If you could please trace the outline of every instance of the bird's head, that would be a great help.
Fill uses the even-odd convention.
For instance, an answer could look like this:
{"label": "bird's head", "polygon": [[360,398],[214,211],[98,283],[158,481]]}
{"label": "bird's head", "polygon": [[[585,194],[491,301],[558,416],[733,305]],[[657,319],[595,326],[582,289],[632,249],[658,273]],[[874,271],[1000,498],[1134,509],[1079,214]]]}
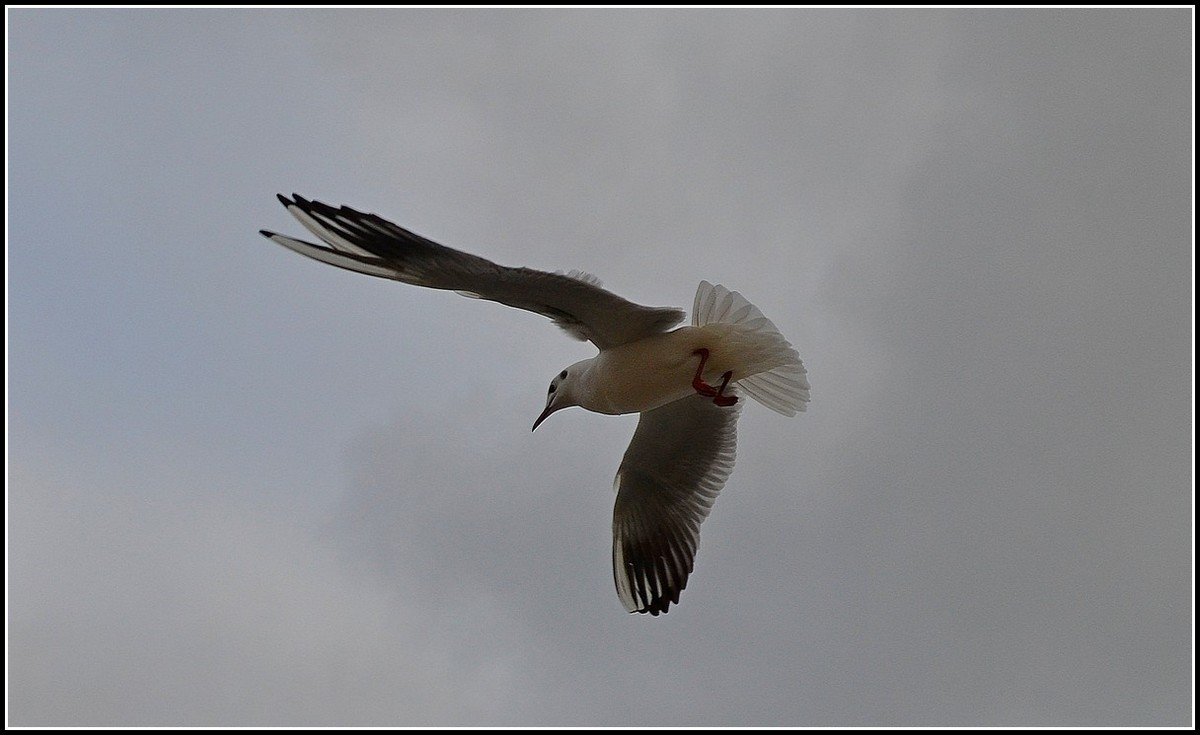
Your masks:
{"label": "bird's head", "polygon": [[590,360],[585,360],[570,366],[559,372],[550,382],[545,409],[533,424],[533,431],[551,414],[563,408],[580,405],[578,397],[582,377]]}

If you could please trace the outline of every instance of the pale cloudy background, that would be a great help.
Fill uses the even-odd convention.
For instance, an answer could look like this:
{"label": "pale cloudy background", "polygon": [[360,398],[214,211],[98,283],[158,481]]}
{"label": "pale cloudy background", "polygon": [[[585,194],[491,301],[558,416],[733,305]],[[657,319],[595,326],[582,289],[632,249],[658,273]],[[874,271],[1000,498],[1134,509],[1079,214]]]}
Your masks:
{"label": "pale cloudy background", "polygon": [[[1192,683],[1191,11],[305,11],[9,10],[9,229],[8,714],[11,724],[986,725],[1190,724]],[[258,228],[301,233],[273,196],[291,192],[378,212],[431,237],[511,265],[594,271],[614,291],[644,303],[687,306],[703,277],[743,291],[783,328],[807,360],[814,393],[809,413],[787,420],[751,403],[742,416],[738,466],[705,528],[696,571],[678,607],[659,619],[623,613],[610,576],[611,480],[636,420],[565,411],[531,435],[551,375],[592,352],[535,315],[339,271],[299,257],[259,237]]]}

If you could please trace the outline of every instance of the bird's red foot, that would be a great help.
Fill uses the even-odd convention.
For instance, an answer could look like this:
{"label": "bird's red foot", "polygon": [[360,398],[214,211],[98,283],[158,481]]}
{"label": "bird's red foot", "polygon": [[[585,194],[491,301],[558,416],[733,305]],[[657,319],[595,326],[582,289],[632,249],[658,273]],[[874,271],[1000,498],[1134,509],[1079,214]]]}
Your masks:
{"label": "bird's red foot", "polygon": [[724,395],[724,391],[728,385],[732,375],[732,371],[726,371],[722,377],[722,382],[713,399],[714,404],[724,407],[736,404],[738,400],[737,396],[729,395],[731,396]]}
{"label": "bird's red foot", "polygon": [[699,395],[713,398],[714,404],[723,407],[731,406],[737,403],[738,396],[724,396],[724,392],[732,376],[732,371],[726,371],[722,377],[722,382],[719,388],[715,388],[703,380],[702,376],[704,368],[710,354],[707,348],[699,348],[692,353],[695,355],[699,355],[701,359],[693,380],[693,387]]}
{"label": "bird's red foot", "polygon": [[693,388],[699,394],[708,397],[716,397],[718,394],[718,390],[703,380],[702,376],[705,365],[709,357],[709,350],[705,348],[699,348],[692,353],[700,356],[700,362],[693,380]]}

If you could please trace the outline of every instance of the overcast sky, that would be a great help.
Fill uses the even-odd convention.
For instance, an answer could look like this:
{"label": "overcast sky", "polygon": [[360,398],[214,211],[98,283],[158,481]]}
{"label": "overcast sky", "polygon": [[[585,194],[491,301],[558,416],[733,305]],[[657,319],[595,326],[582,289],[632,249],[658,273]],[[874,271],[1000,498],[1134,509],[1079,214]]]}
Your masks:
{"label": "overcast sky", "polygon": [[[9,720],[16,725],[1181,725],[1191,724],[1192,475],[1191,10],[914,11],[44,10],[8,10]],[[436,240],[512,265],[592,271],[617,293],[644,304],[688,307],[701,278],[739,290],[776,322],[805,358],[813,390],[809,412],[788,420],[752,403],[741,414],[737,467],[703,529],[696,569],[679,605],[661,618],[625,614],[610,569],[612,479],[637,419],[564,411],[530,434],[552,375],[594,352],[536,315],[329,268],[273,245],[256,231],[303,232],[274,198],[289,192],[379,213]]]}

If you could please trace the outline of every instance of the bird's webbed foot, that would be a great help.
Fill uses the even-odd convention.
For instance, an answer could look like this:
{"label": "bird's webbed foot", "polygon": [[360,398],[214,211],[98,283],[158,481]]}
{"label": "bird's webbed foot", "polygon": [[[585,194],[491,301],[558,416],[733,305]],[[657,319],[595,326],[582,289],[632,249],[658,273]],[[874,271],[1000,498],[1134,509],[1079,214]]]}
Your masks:
{"label": "bird's webbed foot", "polygon": [[732,371],[726,371],[722,376],[722,382],[719,388],[715,388],[702,379],[702,375],[710,353],[707,348],[699,348],[692,353],[700,356],[700,361],[693,380],[693,387],[699,395],[712,398],[715,405],[724,407],[731,406],[737,403],[739,397],[732,395],[723,395],[732,376]]}

